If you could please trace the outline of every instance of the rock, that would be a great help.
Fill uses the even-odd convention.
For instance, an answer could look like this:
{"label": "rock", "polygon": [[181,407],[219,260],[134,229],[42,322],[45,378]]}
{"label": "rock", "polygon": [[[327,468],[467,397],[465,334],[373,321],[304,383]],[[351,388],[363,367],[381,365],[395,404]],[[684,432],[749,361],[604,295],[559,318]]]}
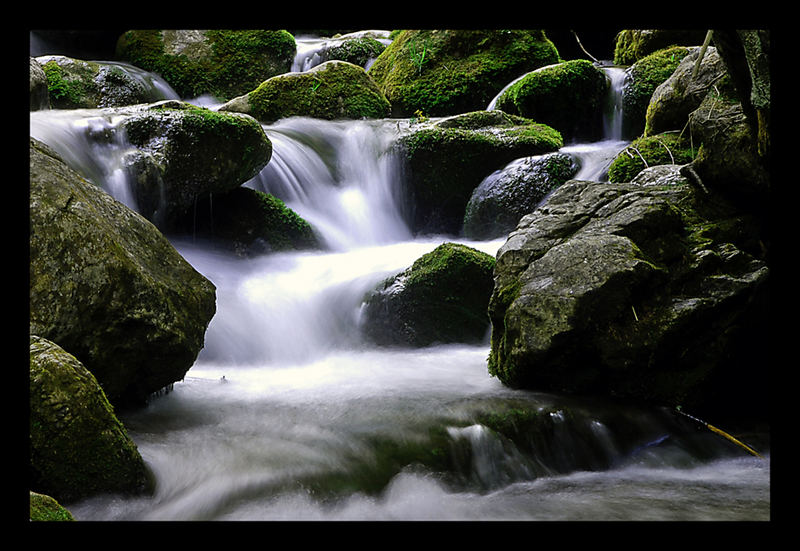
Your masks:
{"label": "rock", "polygon": [[515,159],[556,151],[564,144],[560,134],[552,128],[521,117],[512,116],[499,111],[479,111],[442,119],[432,123],[428,122],[412,125],[410,131],[398,140],[397,147],[405,166],[409,199],[413,212],[411,226],[413,231],[421,233],[440,233],[459,234],[463,223],[466,206],[473,192],[483,179]]}
{"label": "rock", "polygon": [[487,306],[492,287],[492,270],[495,262],[491,256],[461,244],[445,243],[420,258],[407,270],[387,280],[365,298],[362,313],[362,328],[368,339],[382,345],[425,346],[437,343],[480,342],[486,337],[488,328]]}
{"label": "rock", "polygon": [[522,216],[530,213],[553,190],[575,175],[579,167],[573,158],[563,153],[553,153],[540,156],[522,158],[512,162],[503,169],[494,173],[485,179],[474,191],[466,208],[464,220],[463,233],[467,238],[480,240],[491,239],[507,235],[515,228]]}
{"label": "rock", "polygon": [[396,34],[393,41],[375,61],[369,70],[369,74],[392,105],[392,117],[411,117],[418,111],[428,116],[446,116],[484,109],[506,84],[522,74],[558,61],[558,52],[541,30],[405,30]]}
{"label": "rock", "polygon": [[48,340],[30,335],[30,443],[31,489],[52,496],[59,501],[72,501],[99,493],[140,493],[148,487],[148,476],[144,462],[95,378],[76,358]]}
{"label": "rock", "polygon": [[276,75],[290,72],[296,49],[294,36],[283,30],[127,30],[119,39],[117,46],[117,57],[141,68],[162,75],[182,98],[192,98],[207,94],[224,101],[243,94],[255,88],[262,82]]}
{"label": "rock", "polygon": [[494,288],[489,307],[492,326],[489,372],[512,387],[587,395],[625,397],[664,406],[682,405],[699,413],[758,416],[768,397],[766,378],[758,374],[758,352],[753,353],[753,344],[766,337],[769,268],[761,258],[756,220],[738,212],[718,196],[710,196],[685,183],[651,186],[570,181],[562,185],[533,213],[524,217],[497,254]]}
{"label": "rock", "polygon": [[641,137],[634,140],[613,159],[608,170],[608,180],[613,183],[630,182],[644,169],[659,165],[687,164],[693,160],[697,152],[692,146],[692,142],[688,136],[670,132],[653,136]]}
{"label": "rock", "polygon": [[122,117],[121,127],[127,139],[139,151],[128,154],[127,169],[135,182],[138,211],[161,228],[169,229],[172,219],[194,209],[197,200],[213,194],[221,194],[235,189],[258,174],[271,158],[272,146],[259,123],[250,116],[237,113],[221,113],[176,101],[167,101],[115,111],[111,116]]}
{"label": "rock", "polygon": [[85,61],[64,56],[43,56],[36,58],[46,74],[50,100],[52,107],[58,109],[86,109],[122,106],[153,102],[166,99],[165,92],[148,83],[134,72],[134,68],[128,69],[121,65],[109,62]]}
{"label": "rock", "polygon": [[99,381],[109,399],[117,405],[127,402],[141,402],[150,394],[182,378],[193,363],[203,344],[205,330],[215,311],[215,287],[190,266],[152,224],[67,167],[49,148],[31,138],[30,158],[30,332],[52,341],[76,356]]}
{"label": "rock", "polygon": [[324,62],[306,72],[281,75],[268,79],[243,97],[237,97],[222,106],[218,110],[245,113],[251,115],[263,123],[269,123],[292,116],[302,116],[330,120],[343,119],[386,118],[390,112],[390,104],[362,67],[343,61]]}
{"label": "rock", "polygon": [[603,72],[587,60],[573,60],[540,68],[526,75],[510,86],[497,98],[496,107],[508,113],[522,116],[552,127],[559,131],[566,141],[589,141],[601,139],[603,112],[609,83]]}
{"label": "rock", "polygon": [[230,192],[199,201],[196,209],[182,220],[181,228],[184,233],[221,242],[239,254],[246,256],[274,251],[298,250],[320,248],[320,243],[309,223],[289,208],[279,199],[269,194],[245,187],[240,187]]}
{"label": "rock", "polygon": [[697,109],[706,95],[727,75],[724,63],[714,47],[709,47],[704,55],[696,75],[692,78],[695,66],[701,50],[693,47],[689,55],[683,58],[671,76],[657,87],[653,93],[647,108],[644,135],[652,135],[672,130],[682,130],[686,125],[690,113]]}
{"label": "rock", "polygon": [[32,56],[30,59],[30,111],[33,111],[50,108],[49,94],[47,84],[47,78],[40,64]]}
{"label": "rock", "polygon": [[383,51],[387,45],[368,33],[353,33],[327,40],[315,54],[316,65],[322,63],[333,60],[345,61],[362,67],[366,69]]}
{"label": "rock", "polygon": [[707,30],[654,29],[647,29],[643,30],[623,30],[618,33],[615,41],[614,58],[614,63],[620,65],[631,65],[656,51],[674,46],[700,46],[704,41]]}
{"label": "rock", "polygon": [[638,136],[643,133],[647,109],[655,90],[673,74],[683,58],[693,50],[683,46],[675,46],[656,51],[640,59],[626,70],[625,83],[622,90],[623,118],[623,136]]}
{"label": "rock", "polygon": [[30,521],[74,521],[72,514],[51,497],[31,491],[30,494]]}

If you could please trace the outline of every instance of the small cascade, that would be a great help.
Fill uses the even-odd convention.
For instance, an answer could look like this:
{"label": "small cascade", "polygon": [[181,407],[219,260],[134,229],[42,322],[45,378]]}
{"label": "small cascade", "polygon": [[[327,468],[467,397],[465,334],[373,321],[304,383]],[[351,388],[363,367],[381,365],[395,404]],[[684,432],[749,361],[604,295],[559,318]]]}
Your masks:
{"label": "small cascade", "polygon": [[330,248],[337,250],[395,242],[410,238],[411,234],[403,215],[403,203],[399,193],[401,187],[398,161],[390,149],[396,134],[396,125],[379,121],[328,121],[304,118],[290,118],[264,128],[273,145],[273,157],[260,174],[245,185],[276,196],[312,224]]}
{"label": "small cascade", "polygon": [[609,92],[604,121],[604,137],[608,140],[623,141],[623,88],[626,82],[627,74],[625,68],[614,66],[604,66],[602,68],[609,80]]}
{"label": "small cascade", "polygon": [[[350,39],[368,36],[373,38],[386,45],[390,44],[392,40],[389,37],[389,31],[373,30],[368,31],[360,31],[343,35],[333,38],[310,36],[295,36],[297,49],[291,72],[304,72],[328,60],[326,53],[328,49],[339,45]],[[365,70],[369,69],[374,59],[370,59],[364,67]]]}

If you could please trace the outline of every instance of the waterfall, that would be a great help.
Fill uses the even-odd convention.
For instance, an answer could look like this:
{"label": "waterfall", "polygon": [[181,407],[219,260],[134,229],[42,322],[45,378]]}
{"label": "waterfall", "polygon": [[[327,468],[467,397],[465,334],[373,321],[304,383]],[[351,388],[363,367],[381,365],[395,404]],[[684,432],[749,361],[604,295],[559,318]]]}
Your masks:
{"label": "waterfall", "polygon": [[[770,518],[769,462],[720,454],[699,457],[692,451],[714,449],[716,434],[690,434],[692,446],[682,444],[665,427],[665,412],[609,407],[576,399],[508,388],[487,373],[488,344],[445,344],[417,349],[375,347],[360,338],[360,307],[366,293],[445,241],[458,241],[493,255],[505,240],[467,241],[454,236],[415,237],[406,223],[402,172],[392,146],[399,133],[397,120],[327,121],[297,117],[262,126],[273,145],[272,157],[260,174],[243,185],[275,195],[312,224],[324,245],[321,250],[272,253],[244,258],[190,237],[170,239],[178,251],[217,287],[217,309],[196,362],[170,393],[135,411],[117,412],[156,480],[154,495],[135,496],[101,495],[66,505],[77,520],[692,520],[746,520]],[[126,195],[122,166],[129,149],[109,109],[31,112],[31,134],[51,146],[74,168],[133,209],[136,202]],[[611,123],[603,142],[561,148],[581,160],[580,178],[600,178],[614,154],[625,145]],[[512,431],[503,434],[487,421],[487,416]]]}
{"label": "waterfall", "polygon": [[312,224],[330,248],[340,250],[361,246],[396,242],[410,238],[411,234],[403,215],[399,162],[391,148],[396,135],[396,124],[386,121],[328,121],[305,118],[289,118],[264,128],[273,145],[272,158],[260,174],[245,185],[276,196]]}

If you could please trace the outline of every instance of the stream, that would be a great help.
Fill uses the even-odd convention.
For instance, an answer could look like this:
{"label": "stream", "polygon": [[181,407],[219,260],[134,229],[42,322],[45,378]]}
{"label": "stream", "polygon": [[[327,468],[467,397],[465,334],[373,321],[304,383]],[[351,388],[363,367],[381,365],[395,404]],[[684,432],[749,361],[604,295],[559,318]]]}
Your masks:
{"label": "stream", "polygon": [[[770,520],[770,460],[745,454],[706,430],[676,433],[671,412],[507,388],[487,373],[488,339],[477,345],[439,345],[420,349],[382,348],[365,343],[360,334],[360,308],[364,293],[445,241],[457,241],[494,255],[506,239],[475,242],[455,236],[414,237],[405,222],[398,165],[390,150],[399,128],[396,120],[326,121],[298,117],[263,126],[273,145],[272,159],[257,177],[243,185],[274,194],[311,223],[325,244],[324,250],[267,254],[246,259],[189,236],[169,236],[177,250],[217,287],[217,312],[207,330],[205,347],[184,379],[140,409],[119,414],[156,480],[155,494],[142,497],[103,495],[66,505],[77,520],[109,521],[400,520]],[[64,155],[68,162],[132,208],[115,164],[123,144],[95,146],[85,139],[87,127],[112,123],[93,111],[53,111],[31,112],[31,133]],[[542,412],[553,431],[539,448],[501,436],[481,422],[487,413],[511,409]],[[609,162],[626,144],[612,115],[602,142],[566,145],[562,150],[581,159],[580,179],[603,180]],[[637,447],[621,435],[630,431],[640,435]],[[620,68],[608,68],[610,81],[619,82]]]}

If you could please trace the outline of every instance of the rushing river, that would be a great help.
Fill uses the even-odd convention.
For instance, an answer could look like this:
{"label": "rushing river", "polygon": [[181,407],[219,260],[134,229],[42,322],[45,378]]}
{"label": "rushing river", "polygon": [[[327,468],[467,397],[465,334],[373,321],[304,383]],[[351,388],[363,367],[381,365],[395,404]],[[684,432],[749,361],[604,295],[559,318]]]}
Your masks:
{"label": "rushing river", "polygon": [[[455,236],[413,237],[404,221],[400,174],[390,149],[398,121],[323,121],[295,117],[264,127],[273,144],[273,157],[260,175],[244,185],[273,193],[313,224],[326,246],[324,251],[284,253],[242,258],[190,237],[172,237],[176,249],[217,287],[217,312],[207,331],[205,347],[183,381],[142,409],[120,415],[156,479],[155,494],[146,497],[100,496],[68,505],[77,520],[768,520],[770,516],[770,461],[734,449],[707,431],[688,436],[670,433],[669,414],[506,388],[487,373],[488,337],[479,345],[445,345],[419,349],[387,349],[368,345],[360,338],[360,306],[365,292],[445,241],[459,241],[494,255],[504,240],[468,242]],[[48,111],[31,113],[31,133],[64,154],[124,203],[124,184],[114,180],[115,145],[92,148],[83,130],[104,120],[95,113]],[[509,406],[549,412],[555,432],[545,451],[532,451],[498,435],[479,421],[483,414]],[[573,144],[563,149],[583,160],[581,178],[601,179],[612,157],[627,143],[611,132],[598,144]],[[631,449],[618,436],[620,414],[642,434],[641,445]],[[427,452],[436,444],[439,453],[463,459],[452,472],[443,471]],[[430,438],[445,433],[450,448]]]}

